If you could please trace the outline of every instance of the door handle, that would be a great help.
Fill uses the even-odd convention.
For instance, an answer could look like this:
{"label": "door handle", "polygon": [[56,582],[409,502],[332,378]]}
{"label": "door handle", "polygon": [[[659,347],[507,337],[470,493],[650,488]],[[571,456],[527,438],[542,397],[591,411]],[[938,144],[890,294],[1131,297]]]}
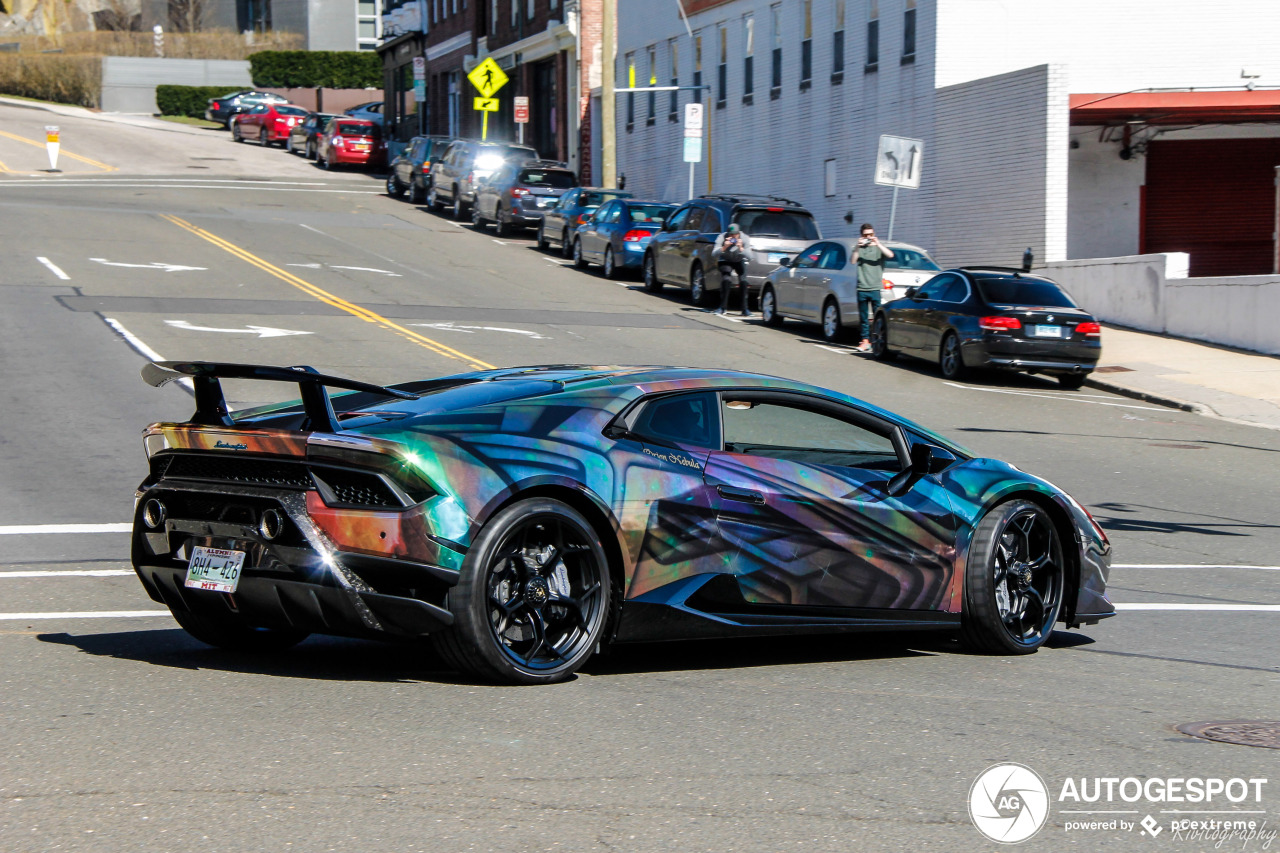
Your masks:
{"label": "door handle", "polygon": [[759,505],[763,505],[765,501],[764,495],[760,492],[751,490],[722,485],[716,487],[719,494],[726,499],[731,500]]}

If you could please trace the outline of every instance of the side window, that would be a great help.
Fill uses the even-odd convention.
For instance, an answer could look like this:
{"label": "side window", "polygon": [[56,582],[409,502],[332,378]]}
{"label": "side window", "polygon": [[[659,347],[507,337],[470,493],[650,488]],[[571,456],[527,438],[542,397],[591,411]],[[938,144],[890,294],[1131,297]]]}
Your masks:
{"label": "side window", "polygon": [[565,194],[557,205],[557,209],[561,210],[565,210],[576,205],[580,192],[576,189]]}
{"label": "side window", "polygon": [[610,203],[609,209],[603,219],[604,223],[616,223],[620,221],[624,212],[624,206],[619,202],[615,201]]}
{"label": "side window", "polygon": [[807,269],[817,267],[824,254],[824,248],[829,244],[819,243],[809,247],[798,256],[792,266],[798,268]]}
{"label": "side window", "polygon": [[951,281],[937,298],[940,301],[954,303],[959,303],[964,302],[968,294],[968,288],[965,282],[958,276],[950,276]]}
{"label": "side window", "polygon": [[831,270],[842,270],[846,266],[847,260],[847,253],[844,247],[837,243],[827,243],[818,265],[820,269]]}
{"label": "side window", "polygon": [[951,274],[943,274],[935,277],[919,288],[916,295],[917,298],[923,300],[935,300],[939,299],[941,294],[950,286],[952,282],[956,281],[957,277]]}
{"label": "side window", "polygon": [[725,452],[781,459],[806,464],[890,471],[900,470],[901,464],[892,436],[892,428],[887,425],[878,429],[802,405],[753,400],[750,394],[738,397],[726,392],[722,414]]}
{"label": "side window", "polygon": [[705,212],[703,208],[695,206],[691,208],[683,230],[704,231],[703,225]]}
{"label": "side window", "polygon": [[687,224],[692,208],[685,207],[678,210],[669,221],[669,230],[676,231],[681,231],[687,229]]}
{"label": "side window", "polygon": [[720,449],[720,428],[717,395],[709,391],[658,398],[647,403],[637,417],[630,431],[642,439],[666,445],[675,444],[713,449]]}
{"label": "side window", "polygon": [[718,234],[724,231],[724,229],[719,212],[712,208],[703,208],[703,220],[698,229],[704,233],[714,233]]}

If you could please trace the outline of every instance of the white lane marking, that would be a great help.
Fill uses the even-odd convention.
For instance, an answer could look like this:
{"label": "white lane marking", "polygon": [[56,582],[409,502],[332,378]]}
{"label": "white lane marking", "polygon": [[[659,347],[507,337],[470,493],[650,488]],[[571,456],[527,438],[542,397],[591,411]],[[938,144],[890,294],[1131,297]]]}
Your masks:
{"label": "white lane marking", "polygon": [[68,570],[0,571],[0,580],[18,578],[71,577],[104,577],[134,575],[133,570],[109,569],[101,569],[97,570]]}
{"label": "white lane marking", "polygon": [[266,338],[314,334],[314,332],[291,330],[249,324],[243,329],[207,327],[194,325],[184,320],[164,320],[165,324],[175,328],[192,331],[239,334],[256,334],[260,338]]}
{"label": "white lane marking", "polygon": [[560,260],[545,256],[543,256],[543,259],[556,265],[564,267],[571,265],[572,261]]}
{"label": "white lane marking", "polygon": [[857,351],[851,350],[819,344],[815,344],[815,347],[821,349],[838,354],[850,354]]}
{"label": "white lane marking", "polygon": [[45,257],[37,257],[36,259],[50,270],[61,280],[70,280],[70,277],[61,269],[47,258]]}
{"label": "white lane marking", "polygon": [[[222,186],[191,184],[112,184],[105,187],[113,189],[126,188],[157,189],[192,189],[237,190],[248,189],[260,191],[338,194],[357,194],[384,195],[385,191],[353,190],[307,189],[288,187],[244,186]],[[72,187],[93,187],[101,183],[96,181],[73,182],[55,181],[33,181],[15,180],[5,182],[5,186],[39,186],[45,189]]]}
{"label": "white lane marking", "polygon": [[1118,610],[1147,611],[1199,611],[1230,612],[1275,612],[1280,613],[1280,604],[1208,604],[1176,603],[1115,603],[1114,607]]}
{"label": "white lane marking", "polygon": [[56,612],[4,613],[0,613],[0,621],[24,621],[62,619],[123,618],[151,617],[160,616],[171,616],[170,611],[145,610],[147,611],[80,611]]}
{"label": "white lane marking", "polygon": [[408,325],[448,331],[456,331],[466,333],[473,333],[477,331],[489,331],[516,334],[527,336],[533,339],[552,339],[531,331],[513,328],[466,325],[457,325],[451,322],[443,323],[414,323]]}
{"label": "white lane marking", "polygon": [[1221,569],[1244,570],[1280,571],[1280,566],[1245,565],[1235,564],[1114,564],[1111,568],[1118,569]]}
{"label": "white lane marking", "polygon": [[[108,325],[118,334],[138,353],[150,361],[163,361],[166,360],[139,338],[124,327],[116,319],[103,317],[104,322]],[[179,384],[189,392],[193,392],[194,388],[191,378],[178,379]]]}
{"label": "white lane marking", "polygon": [[[285,266],[313,269],[321,269],[323,265],[319,263],[292,263]],[[306,225],[301,227],[307,227]]]}
{"label": "white lane marking", "polygon": [[944,381],[943,385],[966,390],[1022,396],[1028,396],[1054,400],[1132,409],[1152,411],[1167,411],[1166,408],[1133,405],[1082,399],[1072,396],[1059,396],[1048,393],[1003,389],[985,388]]}
{"label": "white lane marking", "polygon": [[89,260],[105,265],[117,267],[151,269],[162,270],[166,272],[183,271],[205,271],[207,268],[164,263],[165,262],[154,262],[147,264],[141,264],[118,262],[113,262],[103,258],[89,258]]}
{"label": "white lane marking", "polygon": [[20,525],[0,526],[0,535],[61,534],[128,533],[132,531],[132,523],[117,523],[93,524],[87,523]]}
{"label": "white lane marking", "polygon": [[402,277],[400,274],[385,270],[374,268],[370,268],[351,266],[332,265],[331,269],[339,269],[357,271],[362,271],[382,274],[387,276],[398,277]]}

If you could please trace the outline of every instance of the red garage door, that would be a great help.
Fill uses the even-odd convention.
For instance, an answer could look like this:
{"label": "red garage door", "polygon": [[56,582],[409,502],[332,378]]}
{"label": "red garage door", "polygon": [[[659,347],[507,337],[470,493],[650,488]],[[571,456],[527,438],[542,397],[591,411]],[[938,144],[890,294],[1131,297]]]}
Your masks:
{"label": "red garage door", "polygon": [[1202,276],[1269,274],[1274,271],[1275,247],[1273,232],[1276,226],[1276,166],[1280,164],[1280,139],[1244,139],[1234,140],[1154,141],[1149,145],[1143,215],[1143,251],[1149,253],[1180,251],[1190,253],[1190,275]]}

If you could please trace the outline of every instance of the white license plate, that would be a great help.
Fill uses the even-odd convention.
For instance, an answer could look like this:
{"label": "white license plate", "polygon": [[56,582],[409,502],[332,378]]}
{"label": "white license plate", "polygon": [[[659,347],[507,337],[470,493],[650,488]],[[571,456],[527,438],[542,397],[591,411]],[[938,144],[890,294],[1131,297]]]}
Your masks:
{"label": "white license plate", "polygon": [[787,256],[785,253],[767,253],[767,262],[773,264],[778,264],[783,258]]}
{"label": "white license plate", "polygon": [[189,588],[229,593],[235,593],[246,555],[245,551],[211,548],[198,546],[193,548],[184,585]]}
{"label": "white license plate", "polygon": [[1031,325],[1029,328],[1032,337],[1053,338],[1063,338],[1063,327],[1054,325]]}

